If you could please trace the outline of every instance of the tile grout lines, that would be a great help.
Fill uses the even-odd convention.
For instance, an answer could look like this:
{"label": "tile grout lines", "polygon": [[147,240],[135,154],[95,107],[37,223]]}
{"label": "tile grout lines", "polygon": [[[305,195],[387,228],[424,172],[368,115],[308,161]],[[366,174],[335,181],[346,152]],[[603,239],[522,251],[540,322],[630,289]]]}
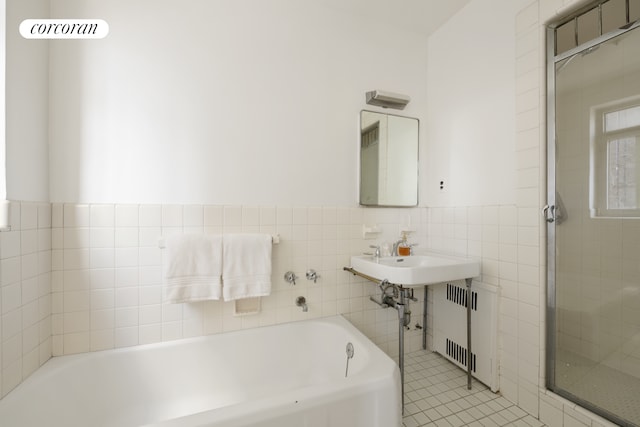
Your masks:
{"label": "tile grout lines", "polygon": [[405,411],[403,421],[404,427],[456,427],[461,426],[484,427],[510,426],[533,427],[544,427],[543,423],[503,397],[494,393],[484,385],[474,380],[472,390],[466,389],[466,373],[462,370],[438,354],[428,351],[419,350],[405,355]]}

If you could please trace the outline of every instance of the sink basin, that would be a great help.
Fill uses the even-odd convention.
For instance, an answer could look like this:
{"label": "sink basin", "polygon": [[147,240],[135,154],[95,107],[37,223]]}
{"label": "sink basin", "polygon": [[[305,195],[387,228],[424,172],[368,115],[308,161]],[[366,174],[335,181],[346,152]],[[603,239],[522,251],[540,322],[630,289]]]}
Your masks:
{"label": "sink basin", "polygon": [[391,283],[408,287],[412,287],[476,277],[480,274],[480,261],[464,258],[432,253],[425,253],[409,256],[380,257],[377,261],[372,255],[360,255],[351,257],[351,267],[359,272],[380,280],[386,279]]}

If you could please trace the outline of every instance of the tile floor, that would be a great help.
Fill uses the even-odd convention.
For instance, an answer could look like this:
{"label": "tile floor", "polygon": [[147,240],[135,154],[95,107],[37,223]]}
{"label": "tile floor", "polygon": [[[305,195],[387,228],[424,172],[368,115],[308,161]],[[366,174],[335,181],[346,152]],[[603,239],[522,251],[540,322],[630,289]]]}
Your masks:
{"label": "tile floor", "polygon": [[420,350],[405,355],[405,400],[404,427],[476,426],[481,427],[506,426],[541,427],[545,425],[500,395],[494,393],[484,385],[474,380],[470,391],[466,388],[467,380],[465,372],[436,353]]}
{"label": "tile floor", "polygon": [[[626,355],[621,354],[621,351],[611,353],[601,362],[597,363],[581,355],[559,348],[556,354],[556,381],[558,385],[569,393],[582,398],[629,421],[633,425],[640,426],[640,379],[632,373],[640,371],[637,366],[637,355],[640,355],[640,334],[625,343],[624,348]],[[636,346],[635,355],[633,350],[628,350]]]}

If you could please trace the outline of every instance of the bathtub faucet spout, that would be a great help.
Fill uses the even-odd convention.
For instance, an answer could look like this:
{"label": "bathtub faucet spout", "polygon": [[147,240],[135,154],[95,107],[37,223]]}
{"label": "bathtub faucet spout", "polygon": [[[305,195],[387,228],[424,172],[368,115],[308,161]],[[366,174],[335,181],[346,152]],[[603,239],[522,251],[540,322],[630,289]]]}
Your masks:
{"label": "bathtub faucet spout", "polygon": [[308,306],[307,306],[305,297],[301,296],[298,296],[296,300],[296,305],[300,307],[302,307],[303,312],[307,312],[308,310]]}

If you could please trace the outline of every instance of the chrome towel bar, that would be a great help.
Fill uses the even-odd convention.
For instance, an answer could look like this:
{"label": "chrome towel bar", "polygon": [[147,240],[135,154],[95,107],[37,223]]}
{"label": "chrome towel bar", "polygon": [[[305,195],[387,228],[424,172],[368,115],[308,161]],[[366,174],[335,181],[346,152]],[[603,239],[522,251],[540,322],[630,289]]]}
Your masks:
{"label": "chrome towel bar", "polygon": [[[158,246],[161,250],[162,249],[166,248],[166,245],[164,237],[162,237],[162,236],[158,238]],[[273,235],[272,236],[272,244],[279,244],[280,242],[280,236],[279,234],[275,234]]]}

